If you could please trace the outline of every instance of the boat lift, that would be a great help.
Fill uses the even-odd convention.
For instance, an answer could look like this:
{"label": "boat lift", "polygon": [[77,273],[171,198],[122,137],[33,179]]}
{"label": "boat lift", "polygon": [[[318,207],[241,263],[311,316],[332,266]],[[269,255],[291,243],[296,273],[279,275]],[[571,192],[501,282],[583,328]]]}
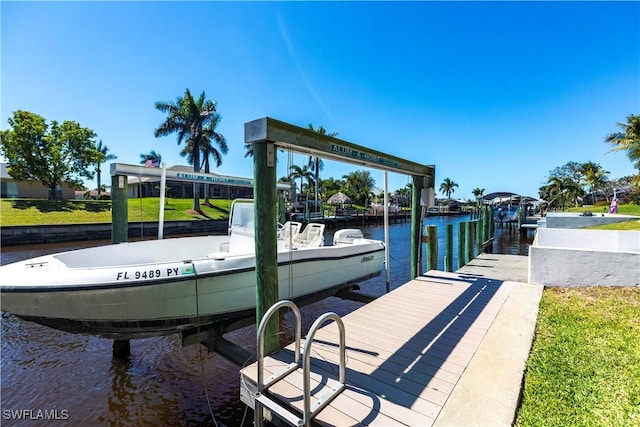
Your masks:
{"label": "boat lift", "polygon": [[[258,352],[258,379],[257,390],[253,397],[255,412],[254,424],[261,427],[265,409],[293,426],[310,425],[313,417],[344,388],[345,381],[344,368],[344,355],[341,359],[339,384],[332,395],[321,398],[319,406],[310,409],[309,358],[309,351],[316,330],[326,320],[334,320],[340,328],[340,350],[344,352],[344,327],[340,318],[334,313],[328,313],[316,320],[305,341],[305,358],[301,366],[299,362],[300,335],[299,328],[299,314],[297,314],[296,353],[296,362],[276,377],[264,380],[261,363],[263,355],[278,350],[279,316],[272,316],[273,312],[284,306],[297,310],[286,301],[278,302],[277,244],[275,240],[276,231],[272,213],[275,206],[276,158],[277,148],[290,150],[310,155],[378,169],[412,175],[413,179],[411,229],[411,277],[415,279],[421,272],[420,248],[421,244],[422,206],[432,205],[435,198],[435,166],[422,165],[329,136],[266,117],[245,124],[245,145],[252,145],[254,156],[254,183],[256,230],[256,309]],[[304,410],[301,418],[282,407],[268,395],[268,389],[271,384],[302,367],[304,380],[303,389]],[[388,201],[385,172],[385,241],[388,242]],[[387,251],[386,262],[387,273],[389,264]]]}
{"label": "boat lift", "polygon": [[[277,251],[275,238],[276,228],[272,213],[276,205],[276,158],[277,148],[377,169],[411,175],[413,183],[412,200],[411,244],[411,277],[417,277],[420,273],[421,223],[421,206],[430,206],[435,198],[435,166],[420,164],[378,151],[327,135],[280,121],[269,117],[266,117],[245,123],[245,145],[253,146],[254,174],[254,186],[256,229],[256,266],[257,278],[256,301],[256,318],[259,323],[269,308],[278,302]],[[267,327],[266,349],[270,352],[278,348],[277,335],[279,328],[277,318],[272,318]]]}

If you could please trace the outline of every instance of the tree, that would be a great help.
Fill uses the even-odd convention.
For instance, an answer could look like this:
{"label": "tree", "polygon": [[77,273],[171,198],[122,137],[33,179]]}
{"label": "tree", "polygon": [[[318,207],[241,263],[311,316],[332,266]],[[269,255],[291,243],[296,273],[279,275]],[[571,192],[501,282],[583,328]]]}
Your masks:
{"label": "tree", "polygon": [[323,200],[327,200],[330,196],[340,191],[343,187],[345,185],[345,181],[331,177],[330,178],[322,180],[320,185],[322,197]]}
{"label": "tree", "polygon": [[[562,208],[564,211],[564,202],[568,199],[573,200],[574,206],[578,204],[578,199],[584,195],[585,193],[583,188],[585,183],[584,164],[575,161],[571,161],[562,166],[554,168],[549,174],[548,184],[553,184],[550,188],[559,188],[561,182],[562,192]],[[552,178],[557,178],[556,180],[552,180]]]}
{"label": "tree", "polygon": [[396,196],[405,197],[403,198],[411,199],[413,190],[413,184],[411,183],[407,183],[404,187],[396,190],[395,193]]}
{"label": "tree", "polygon": [[303,189],[303,179],[307,179],[307,189],[310,187],[314,179],[313,174],[307,164],[302,167],[295,165],[290,166],[290,171],[289,178],[294,181],[298,178],[300,178],[300,192],[302,195]]}
{"label": "tree", "polygon": [[600,164],[589,161],[582,164],[581,167],[581,172],[583,173],[585,182],[589,187],[589,192],[591,195],[591,200],[592,204],[595,204],[595,193],[602,188],[604,184],[608,181],[608,176],[609,172],[604,170]]}
{"label": "tree", "polygon": [[[166,136],[172,133],[177,133],[177,139],[178,145],[185,141],[185,146],[180,155],[188,157],[189,163],[193,165],[195,173],[200,172],[201,166],[201,155],[204,150],[216,160],[218,168],[222,162],[220,153],[225,154],[229,151],[225,139],[214,130],[220,122],[220,117],[216,110],[216,101],[207,100],[204,92],[195,100],[187,88],[183,97],[178,97],[174,103],[162,101],[156,102],[155,107],[162,112],[167,113],[167,118],[154,132],[155,137]],[[194,197],[193,210],[199,212],[200,208],[199,200],[200,190],[200,183],[195,181],[193,185]],[[212,142],[218,143],[220,149],[219,152],[212,146]]]}
{"label": "tree", "polygon": [[17,181],[28,180],[40,180],[49,190],[49,199],[56,199],[56,188],[64,182],[74,183],[78,187],[82,186],[82,178],[93,179],[95,173],[89,169],[98,162],[99,158],[94,139],[96,135],[93,130],[81,127],[76,121],[65,121],[60,124],[54,120],[48,125],[43,117],[27,111],[18,110],[7,120],[12,129],[1,131],[0,153],[5,157],[8,163],[8,171],[11,177]]}
{"label": "tree", "polygon": [[548,179],[546,185],[542,186],[539,191],[540,198],[547,200],[549,209],[559,205],[559,206],[564,212],[566,200],[573,200],[575,205],[579,196],[584,195],[584,192],[577,181],[568,176],[551,175]]}
{"label": "tree", "polygon": [[[318,201],[319,189],[318,187],[320,182],[319,172],[323,169],[324,165],[322,159],[316,156],[310,156],[308,160],[308,165],[311,171],[314,172],[315,194],[315,200]],[[334,137],[338,135],[338,133],[333,133],[327,134],[325,127],[321,126],[315,129],[311,123],[308,125],[308,129],[317,133],[321,135],[325,135],[329,136]]]}
{"label": "tree", "polygon": [[[210,158],[214,160],[217,168],[222,164],[222,158],[221,153],[227,154],[228,150],[228,147],[226,139],[223,135],[215,131],[221,119],[219,115],[217,115],[216,119],[211,121],[209,125],[205,129],[205,137],[202,146],[203,165],[205,173],[210,173]],[[210,205],[209,198],[209,184],[206,182],[204,186],[205,190],[205,204]],[[219,146],[220,150],[219,152],[215,146]]]}
{"label": "tree", "polygon": [[472,193],[478,202],[479,204],[480,199],[482,196],[485,190],[484,188],[480,188],[476,187],[476,188],[472,190]]}
{"label": "tree", "polygon": [[253,147],[253,143],[245,143],[244,146],[245,150],[245,154],[244,157],[253,157],[254,152]]}
{"label": "tree", "polygon": [[342,191],[356,203],[366,207],[371,190],[375,185],[375,181],[372,177],[369,171],[359,170],[343,176],[345,183]]}
{"label": "tree", "polygon": [[440,192],[446,195],[447,198],[450,198],[451,194],[455,191],[455,187],[456,187],[460,186],[449,178],[445,178],[443,182],[441,184],[439,188]]}
{"label": "tree", "polygon": [[626,151],[629,158],[633,164],[639,171],[634,180],[636,186],[640,187],[640,115],[630,114],[632,115],[627,116],[627,123],[616,123],[621,129],[621,131],[609,134],[605,139],[606,142],[611,144],[614,146],[613,151]]}
{"label": "tree", "polygon": [[101,139],[96,146],[96,150],[99,154],[96,163],[97,185],[97,195],[99,200],[102,189],[101,182],[101,164],[107,161],[116,159],[118,157],[112,154],[106,154],[109,150],[105,144],[104,146]]}
{"label": "tree", "polygon": [[156,150],[152,150],[148,152],[150,153],[141,153],[140,156],[140,163],[141,165],[150,166],[160,166],[162,161],[162,157],[160,153],[155,151]]}
{"label": "tree", "polygon": [[548,179],[547,186],[541,189],[541,193],[544,192],[544,198],[548,199],[549,208],[552,208],[559,199],[561,209],[564,211],[565,209],[565,194],[567,189],[567,185],[571,182],[570,179],[557,176],[552,176]]}

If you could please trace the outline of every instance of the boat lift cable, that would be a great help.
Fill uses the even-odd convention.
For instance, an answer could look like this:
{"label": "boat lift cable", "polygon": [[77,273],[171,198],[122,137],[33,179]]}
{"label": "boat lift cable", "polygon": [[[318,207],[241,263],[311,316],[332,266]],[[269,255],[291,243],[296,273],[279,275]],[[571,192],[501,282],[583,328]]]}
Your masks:
{"label": "boat lift cable", "polygon": [[144,231],[143,216],[142,195],[142,179],[139,175],[138,178],[138,190],[140,214],[140,224],[141,240],[144,240]]}
{"label": "boat lift cable", "polygon": [[[201,372],[201,377],[203,384],[206,398],[209,410],[213,420],[214,426],[219,427],[218,426],[211,403],[206,382],[206,378],[204,366],[204,359],[202,353],[202,345],[198,345],[199,353],[199,357]],[[192,266],[195,282],[195,291],[196,313],[197,331],[200,335],[199,303],[199,299],[198,276],[194,262],[189,261],[185,261]]]}
{"label": "boat lift cable", "polygon": [[[289,242],[285,242],[288,243],[288,290],[289,292],[288,299],[292,301],[294,293],[293,274],[293,237],[291,232],[287,233],[285,229],[285,236],[288,236]],[[293,151],[290,147],[287,152],[288,153],[287,166],[289,172],[293,164]],[[287,222],[285,217],[285,219],[285,225]],[[288,225],[291,227],[291,224]]]}

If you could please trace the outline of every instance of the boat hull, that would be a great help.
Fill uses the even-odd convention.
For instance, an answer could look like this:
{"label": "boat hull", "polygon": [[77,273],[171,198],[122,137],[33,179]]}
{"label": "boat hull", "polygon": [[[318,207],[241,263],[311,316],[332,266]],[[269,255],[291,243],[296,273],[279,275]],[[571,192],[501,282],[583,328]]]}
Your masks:
{"label": "boat hull", "polygon": [[[220,321],[249,316],[255,313],[256,289],[255,258],[253,254],[235,254],[222,251],[210,252],[205,256],[194,256],[205,248],[224,248],[224,237],[197,237],[185,239],[168,239],[161,244],[144,242],[107,246],[43,257],[2,267],[1,301],[2,309],[27,320],[70,332],[90,334],[113,339],[130,339],[169,334]],[[279,299],[295,299],[320,293],[379,275],[384,262],[384,245],[379,241],[360,239],[350,244],[278,252]],[[81,268],[84,259],[101,259],[89,268]],[[116,260],[130,260],[126,264]]]}

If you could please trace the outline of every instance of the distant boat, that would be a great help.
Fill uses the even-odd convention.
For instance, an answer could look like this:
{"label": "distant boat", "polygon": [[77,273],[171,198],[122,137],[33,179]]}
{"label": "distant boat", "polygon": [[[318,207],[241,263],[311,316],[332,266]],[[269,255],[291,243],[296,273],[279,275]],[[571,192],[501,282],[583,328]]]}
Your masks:
{"label": "distant boat", "polygon": [[426,213],[427,216],[441,215],[442,214],[440,209],[441,208],[432,206],[427,208]]}
{"label": "distant boat", "polygon": [[[382,204],[373,204],[369,207],[374,215],[382,215],[384,212],[384,205]],[[400,206],[396,204],[389,203],[388,206],[388,212],[391,213],[397,213],[401,211]]]}
{"label": "distant boat", "polygon": [[[34,258],[0,267],[0,298],[2,310],[29,321],[69,332],[89,334],[112,339],[133,339],[175,333],[219,320],[235,318],[255,313],[256,283],[253,205],[249,200],[233,204],[228,236],[187,237],[116,244],[65,252]],[[300,232],[301,224],[289,222],[280,228],[277,239],[278,257],[279,299],[290,299],[310,295],[380,275],[384,259],[384,242],[365,238],[358,229],[345,229],[335,232],[332,246],[324,246],[324,225],[311,223]]]}

